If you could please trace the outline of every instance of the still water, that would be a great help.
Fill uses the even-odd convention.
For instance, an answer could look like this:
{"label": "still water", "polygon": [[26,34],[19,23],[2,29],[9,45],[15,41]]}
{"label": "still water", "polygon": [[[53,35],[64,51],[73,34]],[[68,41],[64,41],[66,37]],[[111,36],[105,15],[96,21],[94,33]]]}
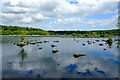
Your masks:
{"label": "still water", "polygon": [[[101,40],[107,40],[107,38],[70,38],[52,37],[29,37],[28,40],[33,40],[33,42],[48,40],[50,42],[46,43],[38,43],[34,45],[32,45],[28,44],[21,48],[20,47],[13,44],[15,42],[20,42],[20,40],[18,37],[8,36],[3,36],[2,41],[2,77],[5,78],[114,78],[118,77],[118,66],[120,63],[120,61],[118,61],[118,50],[117,45],[113,38],[114,43],[110,46],[103,41]],[[82,56],[78,58],[74,58],[73,55],[75,53],[86,54],[86,56]],[[56,53],[52,53],[52,50],[55,49],[59,50],[60,51]],[[96,43],[88,44],[87,42],[88,40]],[[49,45],[56,45],[56,47],[52,47]],[[99,46],[100,43],[104,44],[102,45],[104,46]],[[56,40],[60,41],[58,42],[52,42]],[[99,40],[98,42],[94,40]],[[82,44],[84,43],[85,45],[83,46]],[[41,47],[43,49],[38,49]],[[107,50],[102,50],[105,49]]]}

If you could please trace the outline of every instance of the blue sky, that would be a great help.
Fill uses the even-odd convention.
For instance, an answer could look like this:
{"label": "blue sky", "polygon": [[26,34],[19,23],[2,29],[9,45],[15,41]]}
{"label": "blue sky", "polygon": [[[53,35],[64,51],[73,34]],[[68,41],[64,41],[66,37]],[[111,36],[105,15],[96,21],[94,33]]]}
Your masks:
{"label": "blue sky", "polygon": [[40,28],[46,30],[104,30],[113,29],[117,29],[116,25],[118,21],[118,0],[111,0],[107,1],[103,0],[43,0],[45,1],[38,0],[32,1],[34,0],[14,0],[16,1],[10,0],[5,0],[1,3],[2,5],[0,6],[2,9],[0,12],[1,16],[2,15],[0,19],[1,20],[1,24],[6,25],[10,25],[27,26],[36,28]]}
{"label": "blue sky", "polygon": [[72,4],[78,4],[79,2],[75,0],[66,0]]}
{"label": "blue sky", "polygon": [[116,13],[110,13],[108,14],[96,14],[88,16],[86,17],[89,19],[109,19],[114,16],[118,14]]}

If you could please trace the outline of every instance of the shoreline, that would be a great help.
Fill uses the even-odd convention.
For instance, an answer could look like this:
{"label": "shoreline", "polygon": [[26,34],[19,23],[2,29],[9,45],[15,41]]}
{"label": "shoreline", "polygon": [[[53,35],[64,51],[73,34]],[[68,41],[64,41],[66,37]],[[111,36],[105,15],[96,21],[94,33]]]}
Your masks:
{"label": "shoreline", "polygon": [[[55,37],[68,38],[66,37],[73,38],[110,38],[108,36],[104,37],[93,37],[95,36],[91,37],[80,37],[67,35],[66,36],[64,35],[26,35],[26,37]],[[4,36],[19,37],[19,35],[0,35],[1,37]],[[118,38],[120,36],[109,36],[112,38]]]}

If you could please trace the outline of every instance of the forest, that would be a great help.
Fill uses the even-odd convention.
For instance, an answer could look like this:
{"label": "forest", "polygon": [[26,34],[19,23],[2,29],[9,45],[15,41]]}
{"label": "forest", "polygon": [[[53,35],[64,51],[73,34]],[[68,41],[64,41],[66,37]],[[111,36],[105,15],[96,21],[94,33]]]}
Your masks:
{"label": "forest", "polygon": [[45,35],[50,34],[48,32],[41,29],[33,28],[25,27],[11,26],[0,25],[0,31],[2,31],[2,35],[19,35],[25,33],[27,35]]}
{"label": "forest", "polygon": [[112,37],[116,36],[119,36],[120,34],[119,35],[120,29],[106,30],[101,30],[87,31],[78,31],[80,30],[74,31],[46,31],[41,29],[28,27],[24,27],[14,26],[10,26],[0,25],[0,29],[1,35],[19,35],[25,33],[23,34],[30,35],[46,35],[49,36],[49,35],[53,36],[51,35],[62,36],[77,37],[109,37],[114,36]]}

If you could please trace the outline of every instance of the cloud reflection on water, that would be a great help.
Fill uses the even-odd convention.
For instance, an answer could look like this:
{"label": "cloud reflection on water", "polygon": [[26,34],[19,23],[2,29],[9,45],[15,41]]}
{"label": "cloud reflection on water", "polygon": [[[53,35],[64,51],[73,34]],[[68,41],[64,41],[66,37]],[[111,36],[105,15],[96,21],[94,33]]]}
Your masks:
{"label": "cloud reflection on water", "polygon": [[[47,78],[69,78],[67,77],[76,78],[84,78],[88,77],[99,78],[110,77],[108,78],[118,77],[118,64],[116,64],[117,58],[116,56],[117,52],[115,52],[116,47],[110,48],[112,49],[107,49],[107,51],[102,51],[101,52],[101,47],[98,46],[98,43],[93,44],[84,46],[84,47],[81,45],[82,43],[87,41],[87,39],[79,39],[80,42],[74,42],[71,38],[67,38],[59,39],[60,42],[58,45],[56,42],[57,49],[59,49],[59,52],[54,54],[51,52],[53,48],[50,47],[50,44],[53,44],[53,39],[51,38],[47,38],[50,42],[51,43],[39,44],[39,47],[35,45],[29,45],[24,47],[24,51],[26,52],[28,58],[25,60],[21,61],[21,59],[20,58],[16,56],[12,57],[12,55],[17,55],[19,52],[18,53],[14,52],[10,55],[6,55],[7,53],[7,51],[4,55],[4,61],[3,66],[5,66],[3,69],[3,77],[9,78],[10,77],[14,78],[17,77],[21,77],[28,78],[30,77],[35,78],[33,77],[42,78],[40,77]],[[78,58],[74,58],[72,54],[76,52],[81,53],[86,53],[87,55],[88,56],[83,56]],[[39,50],[40,45],[41,47],[42,45],[43,49]],[[109,50],[111,50],[115,51],[110,53]],[[68,40],[70,44],[68,46]],[[58,40],[57,38],[53,38],[57,40]],[[105,53],[103,54],[102,52],[103,52]],[[44,39],[43,37],[42,39]],[[12,44],[11,46],[13,46]],[[6,45],[5,47],[7,47]],[[46,41],[46,38],[45,39]],[[9,49],[8,50],[9,52]]]}

